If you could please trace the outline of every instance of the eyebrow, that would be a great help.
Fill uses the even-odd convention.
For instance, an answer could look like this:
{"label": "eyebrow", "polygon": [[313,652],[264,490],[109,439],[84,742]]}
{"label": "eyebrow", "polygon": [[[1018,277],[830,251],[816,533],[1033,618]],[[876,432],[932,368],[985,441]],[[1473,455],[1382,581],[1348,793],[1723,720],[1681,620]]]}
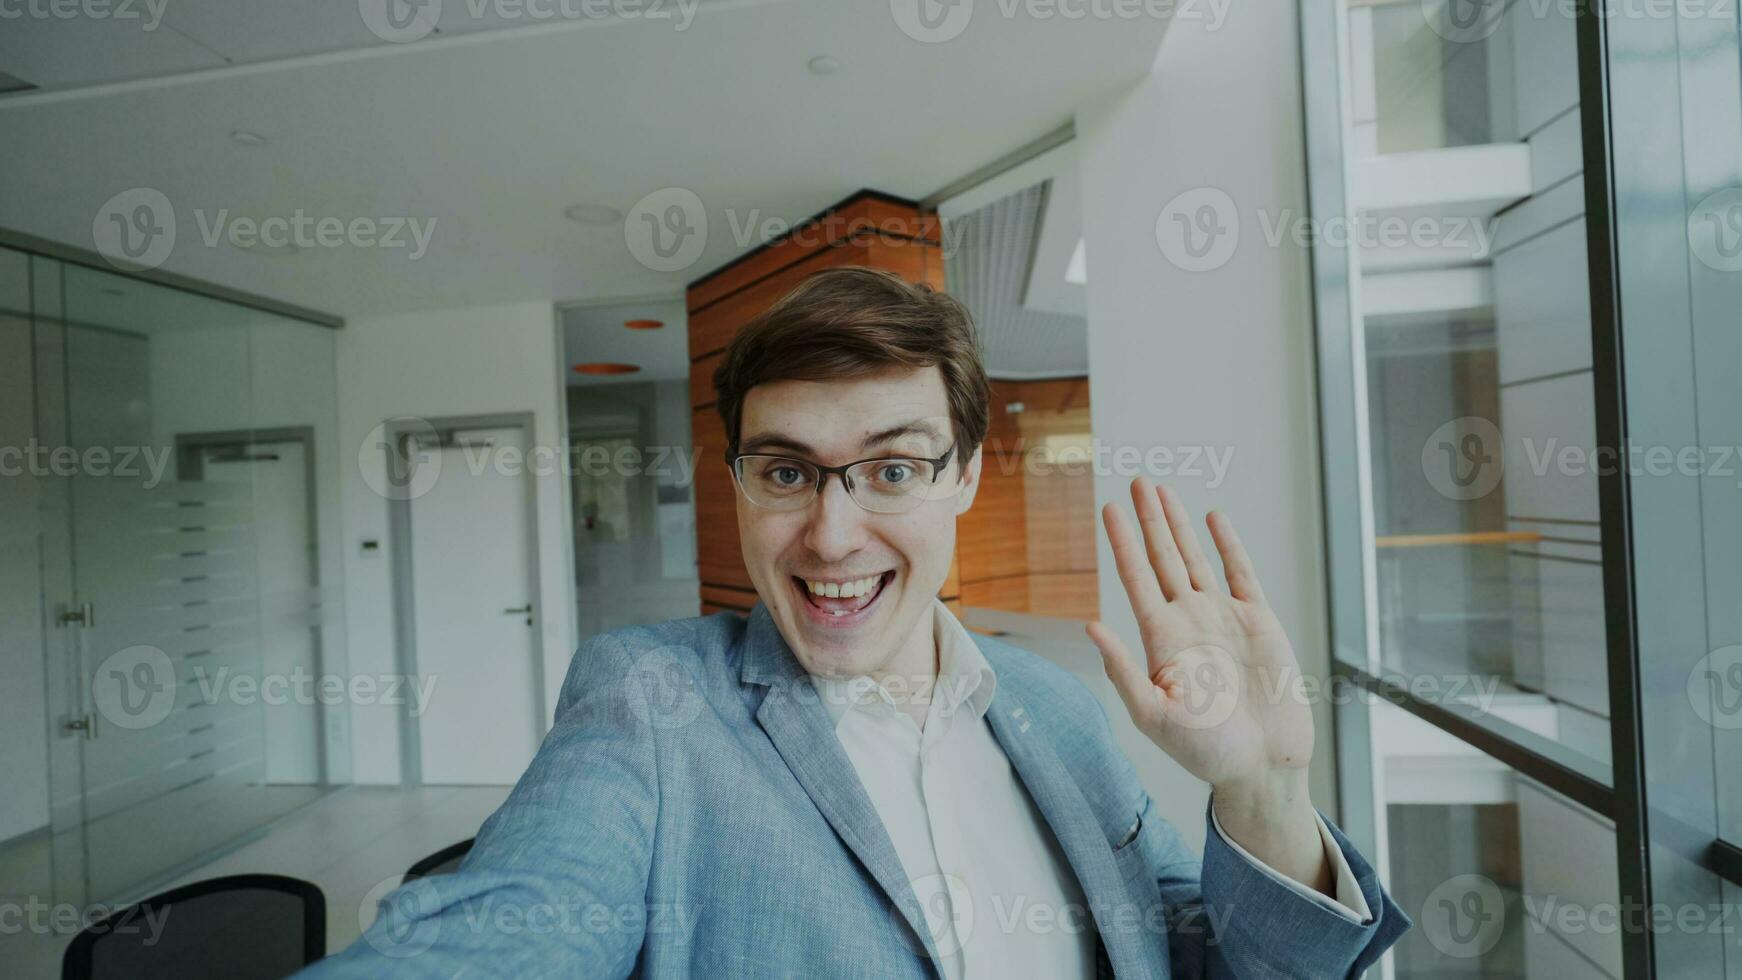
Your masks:
{"label": "eyebrow", "polygon": [[[757,454],[772,450],[780,450],[807,457],[815,456],[815,450],[807,444],[794,438],[776,433],[758,435],[744,442],[738,450],[743,454]],[[902,436],[916,434],[934,436],[938,434],[933,426],[918,420],[895,425],[868,435],[861,441],[861,450],[891,441]]]}

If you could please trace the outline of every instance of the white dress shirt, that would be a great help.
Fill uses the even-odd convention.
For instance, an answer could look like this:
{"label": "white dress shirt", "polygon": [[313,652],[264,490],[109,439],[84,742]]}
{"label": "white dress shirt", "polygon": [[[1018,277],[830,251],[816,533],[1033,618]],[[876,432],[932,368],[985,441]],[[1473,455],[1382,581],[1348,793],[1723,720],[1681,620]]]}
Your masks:
{"label": "white dress shirt", "polygon": [[[1094,976],[1097,945],[1093,918],[1079,884],[1055,838],[1000,747],[984,717],[995,692],[997,677],[964,627],[941,602],[934,606],[934,636],[939,655],[939,673],[930,690],[892,691],[866,677],[813,680],[836,724],[836,733],[882,821],[922,907],[947,980],[1032,976],[1086,978]],[[1321,818],[1319,831],[1336,872],[1338,902],[1267,867],[1226,836],[1212,816],[1215,829],[1237,854],[1304,897],[1356,922],[1370,921],[1370,912],[1352,872]],[[909,699],[929,704],[923,731],[899,705]]]}

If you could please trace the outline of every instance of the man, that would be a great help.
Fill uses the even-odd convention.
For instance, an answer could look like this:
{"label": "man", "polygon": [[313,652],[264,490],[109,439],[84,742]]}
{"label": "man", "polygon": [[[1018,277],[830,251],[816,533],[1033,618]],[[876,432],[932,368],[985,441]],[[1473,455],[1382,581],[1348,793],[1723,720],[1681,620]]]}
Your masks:
{"label": "man", "polygon": [[967,632],[937,597],[954,555],[955,522],[977,490],[990,395],[967,312],[951,298],[868,269],[819,272],[737,334],[713,380],[730,447],[743,559],[761,601],[746,619],[724,614],[597,636],[576,653],[549,737],[507,801],[483,826],[459,874],[416,880],[393,894],[364,940],[315,969],[317,976],[834,977],[1342,977],[1360,975],[1409,925],[1362,858],[1311,807],[1305,778],[1315,736],[1294,656],[1231,524],[1215,514],[1207,524],[1227,575],[1221,585],[1176,496],[1140,480],[1131,487],[1142,541],[1116,506],[1103,513],[1124,588],[1143,628],[1140,655],[1100,623],[1088,627],[1127,710],[1158,747],[1213,787],[1206,849],[1201,862],[1159,816],[1112,737],[1100,702],[1067,673],[1034,655]]}

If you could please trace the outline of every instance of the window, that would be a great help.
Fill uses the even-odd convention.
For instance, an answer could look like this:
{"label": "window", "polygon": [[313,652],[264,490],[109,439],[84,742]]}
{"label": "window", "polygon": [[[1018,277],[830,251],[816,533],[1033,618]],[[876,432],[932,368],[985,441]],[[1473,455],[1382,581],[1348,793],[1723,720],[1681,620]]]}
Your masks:
{"label": "window", "polygon": [[[1742,947],[1713,926],[1742,878],[1742,560],[1742,470],[1742,399],[1732,378],[1742,363],[1742,105],[1735,10],[1623,4],[1490,2],[1340,0],[1301,6],[1334,669],[1368,696],[1337,709],[1342,818],[1422,928],[1386,960],[1387,976],[1733,976],[1742,974]],[[1499,931],[1479,954],[1459,955],[1477,920],[1447,918],[1462,902]]]}

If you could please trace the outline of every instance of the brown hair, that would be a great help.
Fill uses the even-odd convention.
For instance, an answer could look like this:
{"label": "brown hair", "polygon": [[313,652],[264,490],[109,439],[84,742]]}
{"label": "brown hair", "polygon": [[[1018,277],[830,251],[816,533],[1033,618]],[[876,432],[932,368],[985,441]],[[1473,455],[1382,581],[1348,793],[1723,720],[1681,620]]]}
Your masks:
{"label": "brown hair", "polygon": [[733,451],[738,445],[744,395],[758,385],[787,380],[822,381],[860,378],[894,368],[938,367],[947,393],[958,458],[965,463],[985,438],[989,422],[990,385],[981,362],[973,322],[968,310],[957,300],[924,284],[913,284],[892,273],[861,267],[844,267],[814,273],[740,330],[733,338],[713,376],[717,407]]}

